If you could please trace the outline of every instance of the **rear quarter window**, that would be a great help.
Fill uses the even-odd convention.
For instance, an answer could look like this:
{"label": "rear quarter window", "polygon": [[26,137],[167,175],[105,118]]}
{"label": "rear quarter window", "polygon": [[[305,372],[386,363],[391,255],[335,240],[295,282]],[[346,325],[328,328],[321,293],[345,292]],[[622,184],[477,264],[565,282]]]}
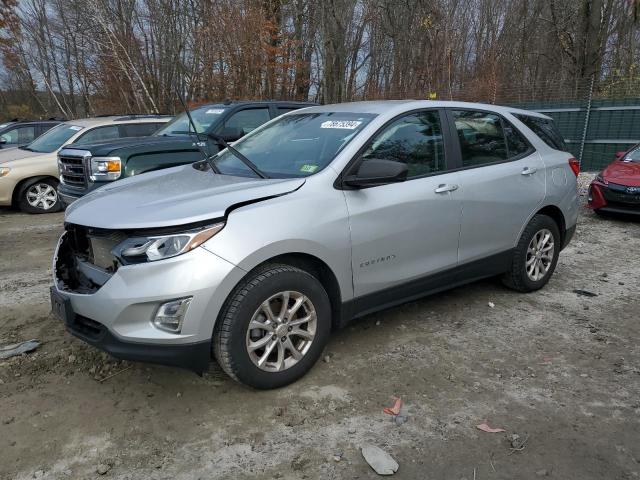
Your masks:
{"label": "rear quarter window", "polygon": [[567,148],[563,138],[553,120],[521,114],[515,114],[514,116],[528,127],[543,141],[551,148],[562,151],[567,151]]}

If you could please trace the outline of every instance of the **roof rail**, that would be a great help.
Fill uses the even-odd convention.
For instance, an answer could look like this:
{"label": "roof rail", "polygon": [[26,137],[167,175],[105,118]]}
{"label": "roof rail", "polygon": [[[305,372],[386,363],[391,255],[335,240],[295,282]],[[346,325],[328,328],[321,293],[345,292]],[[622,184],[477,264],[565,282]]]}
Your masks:
{"label": "roof rail", "polygon": [[154,118],[169,117],[173,115],[165,114],[137,114],[129,113],[118,117],[113,120],[115,121],[119,121],[135,119],[150,118]]}

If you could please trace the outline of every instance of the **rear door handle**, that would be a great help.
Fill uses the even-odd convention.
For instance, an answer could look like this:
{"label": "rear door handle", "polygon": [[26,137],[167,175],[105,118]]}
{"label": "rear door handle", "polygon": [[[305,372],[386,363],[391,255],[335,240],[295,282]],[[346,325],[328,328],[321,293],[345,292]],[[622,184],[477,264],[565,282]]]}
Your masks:
{"label": "rear door handle", "polygon": [[454,184],[441,184],[433,191],[436,193],[443,193],[452,192],[458,189],[458,185]]}
{"label": "rear door handle", "polygon": [[526,176],[529,175],[535,174],[537,170],[536,168],[525,167],[522,171],[521,174]]}

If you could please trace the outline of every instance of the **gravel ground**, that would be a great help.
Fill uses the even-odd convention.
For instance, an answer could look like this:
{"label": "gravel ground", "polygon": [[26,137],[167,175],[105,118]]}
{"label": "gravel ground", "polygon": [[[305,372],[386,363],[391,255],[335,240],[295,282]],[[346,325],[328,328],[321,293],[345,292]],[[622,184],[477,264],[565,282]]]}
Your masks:
{"label": "gravel ground", "polygon": [[[0,361],[0,479],[91,479],[354,478],[376,478],[358,450],[365,444],[377,445],[394,457],[400,465],[396,479],[487,479],[491,478],[632,479],[640,477],[640,297],[640,222],[627,219],[603,219],[584,209],[573,242],[561,255],[556,273],[545,290],[525,295],[509,291],[494,280],[479,282],[364,318],[332,336],[325,358],[305,378],[290,387],[268,392],[251,391],[229,380],[215,364],[203,378],[179,370],[116,361],[71,337],[49,314],[48,293],[52,248],[61,230],[62,214],[36,216],[0,209],[0,346],[37,337],[43,344],[36,352]],[[382,409],[393,404],[393,396],[402,396],[408,421],[398,426]],[[486,420],[491,426],[505,428],[505,433],[484,433],[475,427]],[[575,288],[597,293],[596,297],[578,296]]]}

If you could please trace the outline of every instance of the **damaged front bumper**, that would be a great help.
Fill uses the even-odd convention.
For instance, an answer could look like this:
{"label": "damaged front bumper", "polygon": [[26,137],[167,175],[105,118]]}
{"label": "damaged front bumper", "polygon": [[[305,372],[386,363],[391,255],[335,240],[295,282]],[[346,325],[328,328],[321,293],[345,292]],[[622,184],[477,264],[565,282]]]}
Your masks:
{"label": "damaged front bumper", "polygon": [[[89,256],[85,255],[85,245],[72,245],[71,233],[67,230],[60,239],[53,260],[54,285],[51,289],[52,309],[64,322],[69,332],[90,344],[122,359],[178,366],[200,373],[207,369],[211,356],[211,338],[215,320],[227,295],[244,274],[241,269],[200,247],[182,255],[155,262],[108,267],[108,259],[99,259],[99,246],[93,249],[89,246]],[[188,296],[192,298],[179,332],[168,332],[155,327],[153,320],[160,306],[167,301]]]}

